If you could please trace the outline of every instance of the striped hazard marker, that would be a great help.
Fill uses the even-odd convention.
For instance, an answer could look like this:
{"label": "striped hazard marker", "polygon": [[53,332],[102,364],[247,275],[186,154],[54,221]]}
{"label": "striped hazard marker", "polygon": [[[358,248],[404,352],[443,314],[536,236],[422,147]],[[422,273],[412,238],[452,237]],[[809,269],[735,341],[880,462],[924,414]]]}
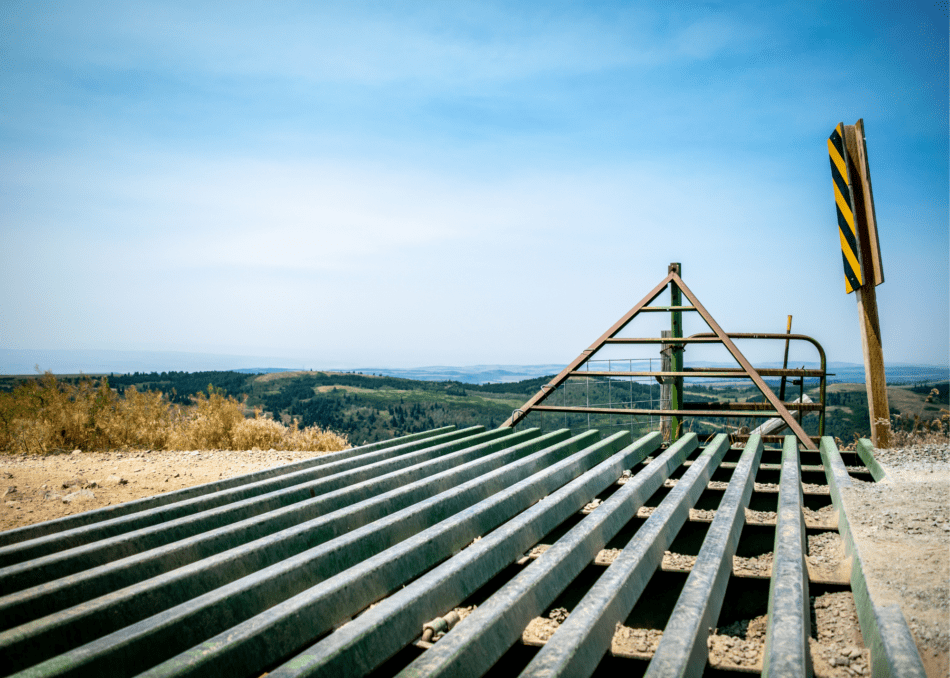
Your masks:
{"label": "striped hazard marker", "polygon": [[863,279],[859,245],[856,230],[852,195],[843,137],[844,132],[843,123],[838,123],[828,140],[828,145],[836,206],[846,286],[846,292],[850,293],[863,285]]}

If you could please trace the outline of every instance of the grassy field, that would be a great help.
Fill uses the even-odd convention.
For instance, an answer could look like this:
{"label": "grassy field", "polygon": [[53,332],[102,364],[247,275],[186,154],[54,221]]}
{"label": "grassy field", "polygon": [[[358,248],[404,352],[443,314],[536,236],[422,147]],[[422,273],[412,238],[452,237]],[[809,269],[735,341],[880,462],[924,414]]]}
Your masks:
{"label": "grassy field", "polygon": [[[124,375],[0,377],[0,445],[9,450],[143,446],[155,448],[252,447],[300,449],[328,431],[346,438],[350,444],[361,444],[451,424],[461,427],[480,425],[495,429],[550,380],[550,376],[503,384],[477,385],[347,373],[300,371],[251,375],[233,372],[157,373]],[[659,408],[659,386],[612,379],[573,379],[549,396],[548,405]],[[933,391],[930,386],[888,388],[893,423],[899,428],[946,426],[948,391],[946,382]],[[846,442],[870,434],[865,387],[861,384],[833,384],[828,387],[828,410],[825,433]],[[635,421],[615,415],[588,416],[548,413],[542,417],[534,413],[527,423],[548,429],[566,427],[573,430],[629,428],[636,435],[658,428],[659,417],[642,416]],[[686,384],[686,401],[763,402],[763,397],[750,385],[709,388]],[[763,419],[689,418],[687,428],[701,434],[732,431],[741,426],[756,427]],[[818,414],[808,414],[803,424],[809,434],[818,434]],[[805,390],[817,402],[817,387]],[[796,386],[786,394],[788,399],[798,395]]]}

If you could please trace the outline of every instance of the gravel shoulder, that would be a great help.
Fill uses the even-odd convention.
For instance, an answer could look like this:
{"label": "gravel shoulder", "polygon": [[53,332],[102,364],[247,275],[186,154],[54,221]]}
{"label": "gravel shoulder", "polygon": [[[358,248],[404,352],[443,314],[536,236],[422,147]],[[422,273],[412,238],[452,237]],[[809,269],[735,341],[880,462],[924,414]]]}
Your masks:
{"label": "gravel shoulder", "polygon": [[872,596],[884,605],[899,604],[914,637],[929,676],[947,677],[950,670],[947,653],[950,648],[950,445],[942,443],[875,451],[875,455],[888,476],[877,484],[855,480],[842,494],[847,507],[852,529],[865,563],[865,573]]}
{"label": "gravel shoulder", "polygon": [[322,452],[260,450],[240,451],[213,450],[209,451],[141,451],[125,451],[0,457],[0,493],[3,503],[0,507],[0,530],[7,530],[73,514],[236,476],[326,454]]}

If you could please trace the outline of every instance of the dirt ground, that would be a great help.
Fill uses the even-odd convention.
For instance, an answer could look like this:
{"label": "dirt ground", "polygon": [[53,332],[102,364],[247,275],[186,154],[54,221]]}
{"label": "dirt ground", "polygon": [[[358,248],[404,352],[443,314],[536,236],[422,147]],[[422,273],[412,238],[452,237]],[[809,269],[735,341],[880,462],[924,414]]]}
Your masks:
{"label": "dirt ground", "polygon": [[128,501],[248,473],[324,454],[323,452],[269,451],[167,451],[77,452],[56,455],[0,456],[0,493],[3,503],[0,507],[0,530],[6,530]]}

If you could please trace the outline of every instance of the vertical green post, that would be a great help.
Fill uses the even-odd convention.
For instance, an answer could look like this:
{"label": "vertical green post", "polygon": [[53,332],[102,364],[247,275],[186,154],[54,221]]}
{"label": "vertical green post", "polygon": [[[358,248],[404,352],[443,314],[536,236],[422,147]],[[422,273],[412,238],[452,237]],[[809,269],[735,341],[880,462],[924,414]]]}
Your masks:
{"label": "vertical green post", "polygon": [[[682,409],[683,399],[683,376],[677,376],[672,379],[670,391],[670,409],[677,410]],[[671,348],[671,372],[683,372],[683,344],[674,344]],[[683,338],[682,311],[671,311],[671,337],[676,338]],[[671,294],[670,305],[674,307],[682,306],[682,294],[680,289],[676,284],[671,282],[670,286]],[[675,414],[671,419],[671,443],[679,438],[682,418]],[[675,272],[682,278],[681,263],[671,263],[667,272]]]}

